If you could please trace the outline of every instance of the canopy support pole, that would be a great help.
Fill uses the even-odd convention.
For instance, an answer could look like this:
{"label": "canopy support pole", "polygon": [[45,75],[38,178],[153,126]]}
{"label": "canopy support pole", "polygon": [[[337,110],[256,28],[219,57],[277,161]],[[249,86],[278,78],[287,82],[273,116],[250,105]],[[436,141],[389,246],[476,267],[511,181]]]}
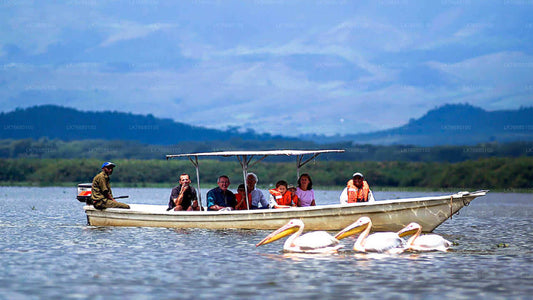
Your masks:
{"label": "canopy support pole", "polygon": [[[248,210],[250,210],[248,193],[248,189],[246,181],[247,179],[249,162],[253,159],[253,154],[248,160],[247,155],[243,155],[241,156],[237,156],[239,162],[240,162],[243,172],[243,176],[245,191],[245,198],[247,209]],[[261,159],[263,159],[267,156],[265,156]]]}
{"label": "canopy support pole", "polygon": [[203,210],[202,203],[200,185],[199,166],[198,160],[198,156],[194,156],[195,159],[194,160],[190,157],[192,156],[188,156],[189,159],[196,169],[197,184],[198,198],[199,205],[200,207],[200,211],[202,211]]}
{"label": "canopy support pole", "polygon": [[315,153],[315,154],[306,160],[302,163],[303,157],[305,155],[297,155],[296,167],[297,171],[297,181],[300,177],[300,168],[318,156],[321,153]]}

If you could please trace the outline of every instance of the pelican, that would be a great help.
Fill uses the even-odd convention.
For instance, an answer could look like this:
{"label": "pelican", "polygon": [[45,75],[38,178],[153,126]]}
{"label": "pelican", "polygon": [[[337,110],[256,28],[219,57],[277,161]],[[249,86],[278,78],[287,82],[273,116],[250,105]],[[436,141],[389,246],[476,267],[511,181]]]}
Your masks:
{"label": "pelican", "polygon": [[299,219],[292,219],[285,225],[270,234],[257,244],[256,247],[275,241],[288,235],[292,234],[285,242],[283,248],[284,252],[303,253],[332,253],[337,252],[337,250],[343,247],[338,240],[333,237],[325,231],[317,231],[311,232],[301,235],[304,229],[304,223]]}
{"label": "pelican", "polygon": [[405,241],[399,237],[398,233],[390,232],[380,232],[369,235],[372,224],[371,219],[367,217],[362,217],[335,235],[336,239],[340,240],[346,237],[360,233],[352,249],[358,252],[400,253],[404,251]]}
{"label": "pelican", "polygon": [[452,243],[440,236],[435,234],[430,234],[420,235],[422,228],[420,224],[412,222],[397,233],[401,237],[412,235],[407,242],[406,249],[410,249],[416,251],[442,251],[446,252],[448,248],[452,245]]}

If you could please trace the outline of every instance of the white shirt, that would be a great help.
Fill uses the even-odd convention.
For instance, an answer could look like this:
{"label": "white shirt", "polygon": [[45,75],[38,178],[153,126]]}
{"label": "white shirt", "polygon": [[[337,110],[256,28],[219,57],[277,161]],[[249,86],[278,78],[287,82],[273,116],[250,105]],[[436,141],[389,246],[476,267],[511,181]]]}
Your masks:
{"label": "white shirt", "polygon": [[[348,202],[347,186],[342,192],[340,196],[340,203],[343,204],[347,204]],[[375,200],[373,196],[373,194],[371,190],[369,190],[368,201],[369,202],[374,202]]]}
{"label": "white shirt", "polygon": [[255,189],[250,192],[252,200],[252,205],[258,207],[269,207],[269,203],[263,193],[259,190],[255,188]]}

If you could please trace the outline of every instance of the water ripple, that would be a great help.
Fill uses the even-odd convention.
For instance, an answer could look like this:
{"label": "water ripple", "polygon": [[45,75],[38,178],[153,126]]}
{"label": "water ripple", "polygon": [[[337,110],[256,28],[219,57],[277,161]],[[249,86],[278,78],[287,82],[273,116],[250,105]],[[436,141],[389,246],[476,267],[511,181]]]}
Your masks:
{"label": "water ripple", "polygon": [[[399,255],[361,254],[352,251],[353,238],[342,240],[345,247],[340,253],[333,255],[306,255],[281,253],[282,241],[255,248],[255,244],[271,231],[260,230],[225,230],[99,227],[88,226],[81,205],[74,198],[75,190],[62,188],[4,188],[0,202],[0,264],[0,298],[11,299],[27,298],[106,299],[181,299],[185,298],[266,299],[292,298],[301,299],[346,298],[384,298],[395,299],[452,298],[456,299],[489,298],[497,299],[526,298],[533,293],[532,287],[533,236],[531,216],[533,201],[530,194],[492,194],[476,200],[452,219],[445,222],[435,231],[454,243],[450,252],[404,253]],[[169,191],[165,189],[129,189],[118,192],[130,195],[131,203],[140,203],[149,198],[155,204],[165,204]],[[319,191],[320,197],[338,198],[338,192]],[[393,192],[399,197],[420,196],[425,194]],[[388,195],[376,193],[376,197],[382,199]]]}

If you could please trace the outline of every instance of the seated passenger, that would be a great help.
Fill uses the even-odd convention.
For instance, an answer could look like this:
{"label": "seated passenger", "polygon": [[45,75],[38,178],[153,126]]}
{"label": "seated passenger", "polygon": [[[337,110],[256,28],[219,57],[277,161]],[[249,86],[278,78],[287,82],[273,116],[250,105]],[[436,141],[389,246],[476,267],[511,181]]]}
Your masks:
{"label": "seated passenger", "polygon": [[269,190],[270,194],[271,194],[270,199],[270,206],[276,208],[280,208],[280,206],[296,206],[297,204],[298,203],[293,203],[293,200],[291,192],[288,192],[288,184],[285,180],[281,180],[276,183],[276,188],[274,189]]}
{"label": "seated passenger", "polygon": [[207,194],[207,206],[208,210],[214,211],[225,210],[231,210],[235,209],[236,204],[236,199],[234,193],[228,190],[230,183],[229,177],[225,175],[221,175],[217,181],[218,187],[210,190]]}
{"label": "seated passenger", "polygon": [[299,177],[298,182],[298,186],[296,190],[296,195],[298,198],[298,206],[301,207],[316,206],[315,199],[314,191],[312,188],[313,184],[310,175],[305,173]]}
{"label": "seated passenger", "polygon": [[172,189],[168,206],[167,211],[173,209],[176,211],[196,211],[200,210],[198,204],[198,200],[196,191],[194,187],[190,186],[191,181],[189,175],[184,173],[179,176],[179,182],[180,184]]}
{"label": "seated passenger", "polygon": [[93,205],[96,209],[102,210],[108,208],[115,208],[130,209],[129,205],[115,200],[111,189],[109,176],[113,173],[113,169],[116,165],[111,162],[104,162],[101,168],[103,170],[93,178],[91,190],[91,198]]}
{"label": "seated passenger", "polygon": [[372,192],[369,188],[367,181],[365,181],[362,173],[357,172],[353,174],[352,179],[348,181],[347,186],[343,191],[340,196],[340,202],[341,204],[361,202],[371,202],[375,201]]}
{"label": "seated passenger", "polygon": [[291,198],[294,205],[294,206],[298,206],[299,199],[298,198],[296,194],[296,192],[297,188],[293,185],[288,185],[288,192],[291,193]]}
{"label": "seated passenger", "polygon": [[256,189],[256,184],[258,181],[258,177],[253,173],[248,173],[247,177],[246,178],[246,183],[248,192],[251,196],[252,200],[252,204],[251,209],[265,209],[270,208],[269,204],[263,193],[260,190]]}
{"label": "seated passenger", "polygon": [[[235,195],[237,203],[235,207],[236,210],[246,210],[249,208],[248,207],[246,203],[246,196],[245,185],[241,183],[238,187],[237,192]],[[248,195],[248,201],[249,207],[251,210],[252,206],[252,198],[250,192]]]}

